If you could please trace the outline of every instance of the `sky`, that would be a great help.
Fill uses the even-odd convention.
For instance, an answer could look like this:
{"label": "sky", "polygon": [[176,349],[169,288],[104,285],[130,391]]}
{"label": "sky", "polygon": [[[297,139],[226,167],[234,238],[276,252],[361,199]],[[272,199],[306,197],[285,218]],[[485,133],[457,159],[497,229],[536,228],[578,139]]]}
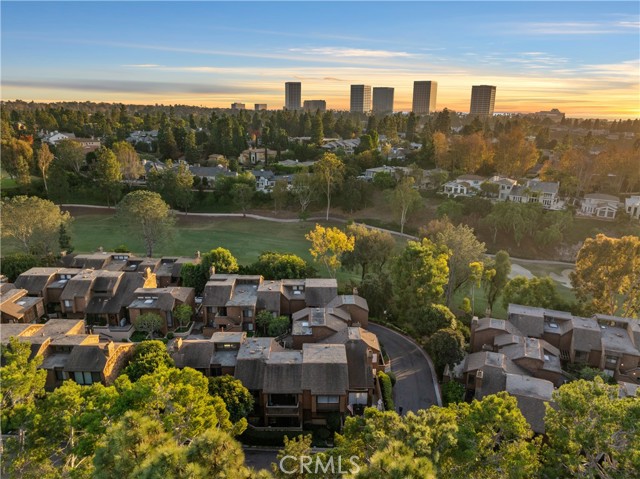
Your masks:
{"label": "sky", "polygon": [[472,85],[488,84],[497,86],[495,112],[531,112],[558,108],[570,117],[633,118],[640,117],[640,2],[503,2],[15,2],[1,1],[1,99],[35,101],[100,101],[145,104],[183,104],[224,107],[239,101],[252,108],[255,103],[267,103],[272,110],[284,105],[284,81],[302,81],[302,99],[324,99],[331,109],[348,109],[350,83],[395,88],[395,110],[410,111],[413,82],[420,79],[438,82],[437,108],[468,112]]}

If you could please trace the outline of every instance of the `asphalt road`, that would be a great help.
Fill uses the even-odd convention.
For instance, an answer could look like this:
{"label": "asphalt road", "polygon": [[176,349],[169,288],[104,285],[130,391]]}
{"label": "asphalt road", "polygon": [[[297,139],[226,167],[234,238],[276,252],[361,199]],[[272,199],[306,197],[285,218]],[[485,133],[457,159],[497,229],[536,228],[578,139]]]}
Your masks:
{"label": "asphalt road", "polygon": [[380,325],[369,323],[368,329],[377,335],[379,340],[384,346],[386,352],[391,359],[391,368],[397,379],[394,389],[394,399],[396,408],[402,407],[404,412],[425,409],[433,405],[441,405],[440,395],[435,380],[435,373],[429,358],[423,350],[408,338],[394,331]]}

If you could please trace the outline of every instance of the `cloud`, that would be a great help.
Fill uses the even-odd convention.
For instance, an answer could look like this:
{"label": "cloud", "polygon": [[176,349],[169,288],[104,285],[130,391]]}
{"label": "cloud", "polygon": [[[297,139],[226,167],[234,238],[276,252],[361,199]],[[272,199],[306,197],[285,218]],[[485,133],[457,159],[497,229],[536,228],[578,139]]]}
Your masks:
{"label": "cloud", "polygon": [[142,68],[155,68],[162,67],[162,65],[156,64],[126,64],[121,66],[124,66],[122,67]]}
{"label": "cloud", "polygon": [[[255,87],[203,84],[179,82],[156,82],[121,80],[104,80],[86,79],[84,80],[3,80],[3,86],[42,89],[121,93],[161,94],[178,92],[183,93],[212,94],[227,94],[256,93]],[[262,92],[271,91],[262,88]]]}
{"label": "cloud", "polygon": [[511,34],[516,33],[534,35],[593,35],[619,33],[636,33],[629,30],[637,30],[640,26],[640,22],[635,21],[579,22],[526,22],[509,25],[505,30],[506,33]]}
{"label": "cloud", "polygon": [[346,57],[350,58],[354,57],[359,58],[392,58],[401,57],[406,58],[415,57],[419,55],[401,51],[377,50],[343,47],[318,47],[314,48],[293,48],[289,49],[290,52],[301,53],[305,55],[316,55],[336,57]]}

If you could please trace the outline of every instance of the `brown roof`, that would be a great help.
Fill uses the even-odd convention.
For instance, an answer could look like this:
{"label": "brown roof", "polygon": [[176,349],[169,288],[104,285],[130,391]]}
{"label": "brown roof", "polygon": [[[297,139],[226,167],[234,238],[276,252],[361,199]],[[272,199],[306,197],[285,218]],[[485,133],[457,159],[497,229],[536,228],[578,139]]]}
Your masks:
{"label": "brown roof", "polygon": [[171,355],[175,362],[178,368],[190,367],[196,369],[206,369],[210,367],[212,362],[212,358],[214,351],[215,344],[208,340],[190,340],[188,341],[183,341],[179,350]]}
{"label": "brown roof", "polygon": [[272,352],[270,356],[266,361],[264,376],[263,392],[268,393],[291,394],[300,394],[302,391],[302,366],[303,356],[301,351],[283,351],[281,352]]}
{"label": "brown roof", "polygon": [[[64,370],[70,372],[103,372],[108,360],[109,350],[110,345],[106,343],[94,345],[78,345],[73,348],[66,363]],[[122,344],[113,344],[114,352],[123,347],[129,347],[132,345]]]}
{"label": "brown roof", "polygon": [[36,268],[32,268],[18,276],[15,282],[15,287],[26,289],[30,295],[40,295],[55,274],[60,268],[52,267],[38,267]]}
{"label": "brown roof", "polygon": [[72,278],[67,282],[60,296],[60,301],[69,300],[73,300],[77,297],[84,297],[88,295],[92,287],[92,285],[98,275],[98,272],[94,270],[84,270]]}
{"label": "brown roof", "polygon": [[358,295],[341,295],[337,296],[327,304],[327,307],[338,308],[341,306],[350,306],[354,305],[366,311],[369,311],[367,300]]}
{"label": "brown roof", "polygon": [[349,376],[346,350],[344,345],[328,344],[303,344],[303,363],[302,390],[308,390],[314,395],[340,395],[345,394],[349,388]]}
{"label": "brown roof", "polygon": [[305,280],[305,296],[306,304],[311,307],[325,307],[337,294],[337,280],[332,278],[311,278]]}

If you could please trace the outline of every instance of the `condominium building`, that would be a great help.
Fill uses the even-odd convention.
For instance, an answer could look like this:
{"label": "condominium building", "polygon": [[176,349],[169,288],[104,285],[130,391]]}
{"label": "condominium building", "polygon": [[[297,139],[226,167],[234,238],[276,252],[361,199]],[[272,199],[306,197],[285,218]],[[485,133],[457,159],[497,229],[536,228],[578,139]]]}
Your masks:
{"label": "condominium building", "polygon": [[371,112],[372,87],[368,85],[351,85],[350,104],[350,111],[353,112],[367,113]]}
{"label": "condominium building", "polygon": [[470,115],[475,116],[492,116],[494,112],[495,99],[496,93],[496,86],[482,85],[472,86],[470,110]]}
{"label": "condominium building", "polygon": [[231,109],[234,110],[245,110],[246,108],[245,104],[236,102],[231,104]]}
{"label": "condominium building", "polygon": [[267,104],[256,103],[254,107],[255,111],[267,110]]}
{"label": "condominium building", "polygon": [[428,114],[435,110],[436,105],[437,87],[437,82],[433,81],[414,81],[413,96],[413,104],[412,111],[416,114]]}
{"label": "condominium building", "polygon": [[384,87],[373,87],[373,113],[393,113],[394,95],[394,88]]}
{"label": "condominium building", "polygon": [[285,110],[301,110],[301,82],[285,82]]}
{"label": "condominium building", "polygon": [[304,111],[313,113],[317,111],[324,113],[326,110],[326,100],[304,100],[303,107]]}

